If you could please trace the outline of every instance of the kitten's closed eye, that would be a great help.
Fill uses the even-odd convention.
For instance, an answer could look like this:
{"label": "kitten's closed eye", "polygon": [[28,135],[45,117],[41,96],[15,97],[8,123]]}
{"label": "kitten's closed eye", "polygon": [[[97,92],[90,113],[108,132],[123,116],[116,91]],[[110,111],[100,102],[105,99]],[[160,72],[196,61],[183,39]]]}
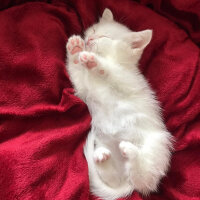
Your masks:
{"label": "kitten's closed eye", "polygon": [[102,38],[106,38],[113,39],[106,35],[101,35],[97,37],[99,38],[98,39]]}

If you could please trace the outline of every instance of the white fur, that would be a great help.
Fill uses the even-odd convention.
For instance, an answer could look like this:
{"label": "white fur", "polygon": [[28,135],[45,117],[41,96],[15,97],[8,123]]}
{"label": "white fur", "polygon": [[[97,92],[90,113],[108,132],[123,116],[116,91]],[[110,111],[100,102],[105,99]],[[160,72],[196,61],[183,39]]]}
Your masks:
{"label": "white fur", "polygon": [[[152,36],[152,31],[148,30],[139,32],[133,32],[126,27],[114,21],[112,12],[106,8],[99,23],[95,24],[86,31],[85,36],[86,51],[71,55],[68,51],[68,58],[67,69],[75,89],[76,93],[88,106],[92,118],[91,127],[84,150],[85,155],[88,163],[90,184],[91,192],[105,200],[112,200],[129,195],[135,190],[145,195],[157,190],[161,178],[166,175],[169,165],[172,146],[172,138],[165,126],[161,117],[159,103],[156,101],[154,93],[149,86],[143,75],[139,71],[137,65],[144,49],[150,41]],[[97,66],[90,70],[81,63],[81,57],[83,54],[94,55]],[[79,58],[79,64],[74,64],[72,60],[76,57]],[[100,69],[104,71],[104,75],[99,73]],[[90,44],[87,42],[90,38]]]}

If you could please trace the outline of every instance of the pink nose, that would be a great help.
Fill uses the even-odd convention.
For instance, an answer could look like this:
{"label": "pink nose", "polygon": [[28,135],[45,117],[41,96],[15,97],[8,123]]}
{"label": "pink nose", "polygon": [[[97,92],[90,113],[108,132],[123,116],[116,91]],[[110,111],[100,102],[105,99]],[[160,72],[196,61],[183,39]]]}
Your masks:
{"label": "pink nose", "polygon": [[90,42],[95,39],[93,37],[89,37],[86,44],[89,45],[90,45]]}

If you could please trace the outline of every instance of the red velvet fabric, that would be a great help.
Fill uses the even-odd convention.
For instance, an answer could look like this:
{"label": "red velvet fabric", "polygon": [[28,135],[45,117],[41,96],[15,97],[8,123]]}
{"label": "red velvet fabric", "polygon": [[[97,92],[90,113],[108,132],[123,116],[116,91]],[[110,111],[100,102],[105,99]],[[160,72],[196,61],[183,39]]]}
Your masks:
{"label": "red velvet fabric", "polygon": [[65,47],[68,37],[74,34],[81,34],[89,26],[97,20],[105,7],[109,7],[118,21],[125,24],[133,30],[153,29],[153,37],[152,41],[145,51],[140,63],[141,70],[156,92],[161,103],[165,122],[169,130],[176,137],[175,150],[173,154],[171,168],[166,178],[162,180],[158,193],[152,194],[148,197],[142,197],[136,192],[128,199],[135,200],[200,200],[200,194],[200,66],[199,59],[200,37],[200,0],[157,0],[153,1],[149,0],[134,1],[128,0],[97,0],[93,1],[85,0],[70,0],[66,1],[56,0],[49,1],[1,0],[0,5],[0,149],[0,200],[93,200],[97,198],[89,194],[88,168],[83,153],[83,145],[90,127],[91,118],[85,104],[73,95],[73,90],[65,69],[66,52]]}

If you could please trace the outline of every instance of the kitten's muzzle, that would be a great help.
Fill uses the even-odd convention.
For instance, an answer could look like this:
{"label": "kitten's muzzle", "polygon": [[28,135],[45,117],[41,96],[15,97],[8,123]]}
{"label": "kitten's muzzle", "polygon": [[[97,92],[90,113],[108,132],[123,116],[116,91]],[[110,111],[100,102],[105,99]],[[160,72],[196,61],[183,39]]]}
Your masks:
{"label": "kitten's muzzle", "polygon": [[89,37],[86,43],[87,46],[90,46],[91,42],[96,38],[90,37]]}

